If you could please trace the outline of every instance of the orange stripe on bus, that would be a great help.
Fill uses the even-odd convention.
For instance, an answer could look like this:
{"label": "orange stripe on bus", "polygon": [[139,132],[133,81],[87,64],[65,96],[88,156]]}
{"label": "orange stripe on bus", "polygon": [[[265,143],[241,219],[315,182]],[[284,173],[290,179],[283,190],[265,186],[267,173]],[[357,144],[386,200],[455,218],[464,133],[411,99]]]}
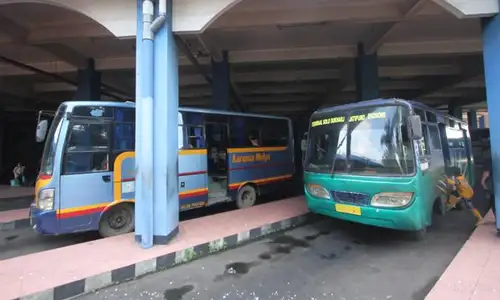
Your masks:
{"label": "orange stripe on bus", "polygon": [[228,148],[227,151],[229,153],[238,153],[257,152],[272,152],[283,151],[287,150],[287,147],[251,147],[247,148]]}
{"label": "orange stripe on bus", "polygon": [[273,177],[262,179],[247,181],[243,182],[235,183],[230,184],[229,187],[231,189],[237,189],[241,186],[248,183],[253,183],[258,185],[272,183],[272,182],[276,182],[292,178],[293,175],[289,174],[290,175],[285,175],[281,176]]}

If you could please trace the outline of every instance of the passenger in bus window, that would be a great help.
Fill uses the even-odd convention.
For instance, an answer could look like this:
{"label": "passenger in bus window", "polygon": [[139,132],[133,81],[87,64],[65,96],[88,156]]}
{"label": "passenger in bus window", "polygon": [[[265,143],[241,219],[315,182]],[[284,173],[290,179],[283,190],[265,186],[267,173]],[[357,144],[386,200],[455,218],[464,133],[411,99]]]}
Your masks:
{"label": "passenger in bus window", "polygon": [[255,147],[259,147],[259,143],[257,139],[254,135],[250,135],[249,138],[249,139],[251,146]]}

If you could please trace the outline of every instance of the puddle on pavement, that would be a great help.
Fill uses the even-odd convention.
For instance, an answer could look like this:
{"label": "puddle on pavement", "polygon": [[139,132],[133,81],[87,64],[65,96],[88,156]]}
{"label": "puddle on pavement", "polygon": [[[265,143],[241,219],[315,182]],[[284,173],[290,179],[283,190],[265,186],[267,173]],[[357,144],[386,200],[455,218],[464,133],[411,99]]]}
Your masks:
{"label": "puddle on pavement", "polygon": [[250,263],[242,262],[233,262],[235,263],[230,263],[225,266],[225,270],[223,274],[217,275],[214,280],[215,281],[220,281],[229,278],[238,278],[242,275],[244,275],[248,273],[252,267],[253,267],[259,264],[258,262],[248,262]]}
{"label": "puddle on pavement", "polygon": [[258,257],[263,260],[268,260],[272,258],[272,257],[271,253],[265,252],[263,253],[261,253]]}
{"label": "puddle on pavement", "polygon": [[292,249],[298,247],[306,248],[310,247],[310,245],[307,241],[295,238],[291,236],[286,235],[282,235],[274,238],[270,243],[273,244],[279,244],[285,246],[285,245],[292,248]]}
{"label": "puddle on pavement", "polygon": [[305,240],[295,238],[291,236],[285,235],[281,235],[272,239],[269,243],[271,246],[271,250],[262,253],[257,256],[263,260],[267,260],[271,259],[274,254],[290,254],[294,248],[300,247],[301,248],[309,248],[310,246],[309,242]]}
{"label": "puddle on pavement", "polygon": [[332,260],[336,258],[337,258],[337,254],[336,253],[332,253],[330,254],[326,254],[328,255],[322,254],[321,253],[320,257],[325,260]]}
{"label": "puddle on pavement", "polygon": [[322,230],[317,233],[312,235],[310,235],[306,236],[305,239],[307,241],[311,241],[315,240],[321,236],[328,235],[332,232],[327,230]]}
{"label": "puddle on pavement", "polygon": [[347,244],[344,248],[344,250],[348,251],[352,250],[352,246],[348,245]]}
{"label": "puddle on pavement", "polygon": [[168,289],[164,291],[164,299],[167,300],[182,300],[185,295],[190,292],[194,290],[194,286],[192,285],[185,285],[181,287],[180,288]]}
{"label": "puddle on pavement", "polygon": [[20,236],[16,235],[13,235],[5,237],[6,242],[7,241],[11,241],[16,239]]}

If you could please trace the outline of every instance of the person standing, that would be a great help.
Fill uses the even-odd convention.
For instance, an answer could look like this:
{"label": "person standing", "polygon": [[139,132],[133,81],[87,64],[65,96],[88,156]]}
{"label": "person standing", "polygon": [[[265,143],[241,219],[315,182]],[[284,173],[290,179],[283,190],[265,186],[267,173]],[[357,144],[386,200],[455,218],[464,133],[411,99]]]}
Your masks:
{"label": "person standing", "polygon": [[[481,187],[484,189],[485,199],[487,202],[487,211],[491,208],[496,220],[496,210],[495,199],[493,179],[494,174],[492,170],[492,162],[491,158],[484,163],[481,179]],[[500,230],[497,225],[497,234],[500,234]]]}

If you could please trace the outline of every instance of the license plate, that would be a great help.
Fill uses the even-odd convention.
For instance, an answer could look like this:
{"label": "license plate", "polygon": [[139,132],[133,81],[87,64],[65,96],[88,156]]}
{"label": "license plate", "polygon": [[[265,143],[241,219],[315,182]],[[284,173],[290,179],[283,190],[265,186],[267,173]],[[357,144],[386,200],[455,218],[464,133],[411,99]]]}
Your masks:
{"label": "license plate", "polygon": [[348,214],[356,215],[360,216],[361,214],[361,208],[356,206],[347,205],[341,204],[335,204],[335,210],[338,212]]}

